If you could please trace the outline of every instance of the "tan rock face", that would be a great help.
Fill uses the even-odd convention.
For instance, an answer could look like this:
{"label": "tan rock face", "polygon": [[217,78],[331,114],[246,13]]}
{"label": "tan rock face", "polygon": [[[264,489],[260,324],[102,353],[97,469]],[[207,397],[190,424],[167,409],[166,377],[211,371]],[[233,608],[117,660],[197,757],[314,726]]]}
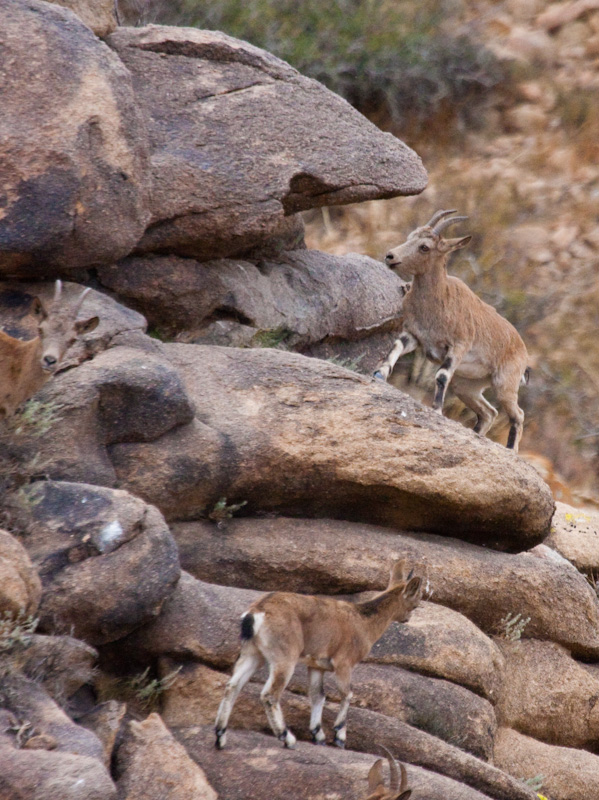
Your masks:
{"label": "tan rock face", "polygon": [[159,512],[125,492],[87,485],[45,481],[32,484],[27,490],[28,501],[19,518],[19,524],[28,531],[27,540],[28,551],[40,574],[43,585],[43,596],[39,614],[41,628],[52,631],[71,628],[77,636],[95,644],[116,640],[155,615],[176,584],[180,573],[176,546]]}
{"label": "tan rock face", "polygon": [[113,32],[117,26],[117,22],[115,12],[116,5],[114,0],[49,0],[49,1],[70,9],[93,31],[95,35],[101,38],[106,36]]}
{"label": "tan rock face", "polygon": [[[195,427],[163,437],[158,445],[113,446],[109,451],[120,483],[160,507],[171,520],[204,516],[224,493],[230,498],[248,501],[247,510],[351,518],[398,527],[452,533],[494,546],[520,550],[543,539],[554,506],[548,489],[533,468],[519,460],[513,453],[426,409],[391,387],[378,384],[330,364],[279,351],[237,349],[170,344],[163,349],[183,378],[197,410]],[[214,453],[216,431],[219,445]]]}
{"label": "tan rock face", "polygon": [[543,743],[508,728],[499,728],[495,742],[494,759],[496,766],[512,775],[527,779],[542,775],[542,793],[549,796],[554,800],[597,800],[599,796],[599,757],[586,751],[554,746]]}
{"label": "tan rock face", "polygon": [[550,547],[556,550],[575,565],[580,570],[594,573],[599,571],[599,513],[593,510],[576,508],[557,502],[550,533],[545,542]]}
{"label": "tan rock face", "polygon": [[403,282],[383,264],[367,257],[355,254],[339,257],[313,250],[298,250],[282,253],[277,259],[245,260],[222,259],[203,263],[174,256],[130,257],[98,271],[102,283],[144,314],[151,325],[174,331],[185,330],[194,341],[217,336],[225,323],[252,329],[249,336],[256,335],[254,346],[260,343],[260,332],[279,331],[285,336],[285,346],[297,347],[309,345],[327,338],[360,339],[391,326],[398,327],[403,297]]}
{"label": "tan rock face", "polygon": [[[376,747],[385,746],[392,752],[395,758],[409,764],[422,767],[454,779],[497,800],[537,800],[534,794],[519,781],[459,748],[397,719],[352,704],[349,713],[348,746],[351,750],[369,753]],[[171,674],[176,668],[180,669],[174,682],[164,693],[161,714],[167,725],[173,729],[193,729],[197,726],[213,724],[229,673],[217,672],[202,664],[187,662],[179,664],[169,659],[161,659],[161,675]],[[269,733],[262,705],[259,700],[260,684],[253,682],[247,685],[239,697],[232,714],[229,727],[230,736],[234,738],[240,729]],[[285,718],[292,730],[303,740],[310,741],[308,700],[289,691],[285,693],[284,702]],[[327,703],[324,712],[325,729],[329,735],[338,709],[336,705]]]}
{"label": "tan rock face", "polygon": [[[538,553],[504,554],[446,537],[393,532],[374,526],[330,520],[278,519],[232,519],[222,529],[207,523],[178,523],[172,528],[179,543],[183,567],[203,580],[268,591],[283,590],[330,594],[355,592],[383,588],[390,563],[399,558],[406,558],[418,574],[424,575],[430,600],[460,612],[488,634],[502,633],[501,620],[510,614],[530,618],[523,635],[556,641],[583,656],[596,656],[599,651],[599,608],[596,595],[584,577],[556,553],[545,547],[547,558]],[[472,676],[486,674],[488,682],[492,663],[488,657],[481,662],[481,672],[469,667],[470,681],[484,681]]]}
{"label": "tan rock face", "polygon": [[128,725],[117,751],[118,790],[121,800],[216,800],[217,795],[210,785],[203,770],[188,756],[184,747],[175,740],[158,715],[153,712],[142,722],[131,721]]}
{"label": "tan rock face", "polygon": [[95,734],[102,744],[104,765],[110,770],[115,743],[127,710],[126,704],[110,700],[96,706],[89,712],[78,719],[78,724]]}
{"label": "tan rock face", "polygon": [[206,259],[240,253],[258,245],[280,230],[286,216],[307,208],[421,192],[428,179],[418,156],[400,141],[381,132],[338,97],[267,52],[218,32],[151,25],[140,29],[122,28],[107,39],[133,75],[137,101],[148,119],[152,148],[151,159],[153,182],[152,223],[139,247],[145,251],[164,251]]}
{"label": "tan rock face", "polygon": [[556,644],[531,640],[525,640],[518,643],[502,643],[502,649],[506,660],[504,686],[497,709],[498,718],[503,726],[510,727],[548,743],[570,747],[595,747],[599,741],[599,707],[595,701],[599,694],[599,670],[594,666],[582,664],[573,660],[565,649]]}
{"label": "tan rock face", "polygon": [[[212,725],[175,731],[177,738],[184,744],[189,754],[203,767],[211,784],[221,796],[231,800],[245,800],[249,797],[267,797],[271,800],[284,800],[296,796],[299,786],[304,800],[317,800],[325,795],[336,800],[361,800],[366,796],[368,772],[375,760],[373,756],[300,742],[295,750],[284,749],[273,737],[251,732],[230,731],[226,750],[218,751],[214,748]],[[488,796],[441,775],[407,764],[408,779],[415,798],[422,797],[428,800],[486,800]],[[533,800],[534,793],[526,796]]]}
{"label": "tan rock face", "polygon": [[132,94],[130,77],[121,62],[68,10],[36,0],[26,4],[13,0],[6,0],[0,10],[4,65],[11,65],[5,75],[0,136],[4,143],[0,168],[4,195],[0,227],[0,274],[19,277],[47,276],[84,266],[108,263],[129,253],[147,224],[147,155],[146,134]]}
{"label": "tan rock face", "polygon": [[20,612],[27,616],[35,614],[41,598],[41,584],[38,576],[25,549],[16,538],[0,528],[0,615],[10,615],[16,618]]}

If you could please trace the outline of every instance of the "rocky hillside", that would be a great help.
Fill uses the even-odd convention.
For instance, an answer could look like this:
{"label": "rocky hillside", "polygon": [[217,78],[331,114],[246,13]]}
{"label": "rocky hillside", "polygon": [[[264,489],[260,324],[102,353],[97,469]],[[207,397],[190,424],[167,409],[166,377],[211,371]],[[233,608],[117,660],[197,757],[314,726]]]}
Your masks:
{"label": "rocky hillside", "polygon": [[[56,373],[16,415],[0,420],[0,798],[66,800],[366,798],[370,769],[384,746],[406,766],[412,800],[599,800],[599,722],[594,704],[599,693],[598,515],[558,504],[536,470],[508,449],[427,408],[395,387],[376,383],[346,366],[353,359],[367,370],[393,338],[401,316],[402,281],[367,255],[336,255],[304,247],[303,210],[421,193],[428,179],[419,156],[394,136],[383,133],[333,93],[266,52],[223,34],[163,26],[117,29],[110,2],[95,15],[83,2],[52,4],[37,0],[7,0],[0,8],[4,104],[1,130],[0,307],[3,335],[24,348],[35,339],[40,305],[51,309],[55,278],[62,278],[67,305],[88,285],[79,318],[99,317],[99,324],[70,345]],[[281,590],[363,599],[386,586],[390,566],[401,557],[423,578],[424,597],[408,624],[393,623],[354,674],[346,750],[311,745],[305,670],[299,668],[284,696],[285,716],[300,742],[288,751],[270,734],[259,698],[264,673],[248,684],[233,712],[225,751],[214,749],[214,717],[239,649],[239,615],[262,593]],[[329,745],[341,695],[329,681],[323,722]]]}

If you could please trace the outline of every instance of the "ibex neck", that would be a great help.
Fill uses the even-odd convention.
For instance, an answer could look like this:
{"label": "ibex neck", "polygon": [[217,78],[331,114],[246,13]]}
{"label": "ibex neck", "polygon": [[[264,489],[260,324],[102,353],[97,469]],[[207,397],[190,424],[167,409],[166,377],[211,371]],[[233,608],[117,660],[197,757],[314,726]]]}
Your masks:
{"label": "ibex neck", "polygon": [[447,256],[438,259],[430,269],[423,273],[414,276],[412,287],[416,292],[422,292],[429,296],[432,294],[443,293],[447,279],[446,265],[447,261]]}
{"label": "ibex neck", "polygon": [[357,608],[364,622],[368,637],[372,646],[382,635],[386,630],[397,614],[400,606],[403,601],[403,591],[398,590],[389,590],[380,594],[371,600],[357,604]]}

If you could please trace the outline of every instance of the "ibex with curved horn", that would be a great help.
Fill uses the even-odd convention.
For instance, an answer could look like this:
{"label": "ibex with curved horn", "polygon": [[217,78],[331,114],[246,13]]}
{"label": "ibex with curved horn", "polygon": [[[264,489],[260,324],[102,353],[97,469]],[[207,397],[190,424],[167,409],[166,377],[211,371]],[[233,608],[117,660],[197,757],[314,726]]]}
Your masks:
{"label": "ibex with curved horn", "polygon": [[85,289],[74,302],[66,303],[62,297],[62,283],[57,279],[53,299],[47,309],[37,297],[32,301],[30,313],[38,320],[38,336],[28,340],[21,340],[9,335],[0,329],[0,417],[12,415],[18,406],[38,391],[55,371],[69,346],[81,335],[94,329],[100,323],[97,316],[82,320],[77,320],[77,315],[86,296],[91,289]]}
{"label": "ibex with curved horn", "polygon": [[441,235],[446,228],[468,218],[450,216],[455,210],[437,211],[427,224],[414,230],[403,244],[389,251],[385,258],[386,264],[405,281],[413,276],[411,287],[404,299],[402,331],[391,352],[374,372],[374,378],[387,380],[399,357],[421,347],[427,358],[440,366],[437,372],[433,408],[441,413],[447,388],[450,383],[456,396],[477,415],[474,431],[485,436],[498,413],[482,394],[490,385],[494,388],[499,405],[507,413],[510,424],[507,447],[517,451],[523,428],[524,413],[518,404],[519,385],[528,381],[527,350],[516,329],[493,308],[475,295],[463,281],[446,273],[448,254],[467,245],[472,236],[444,239]]}
{"label": "ibex with curved horn", "polygon": [[411,797],[412,791],[408,786],[408,781],[407,772],[403,764],[398,765],[391,753],[385,747],[381,747],[387,756],[390,772],[390,782],[389,789],[386,789],[383,774],[383,759],[378,759],[371,768],[369,772],[368,779],[369,794],[364,800],[407,800]]}

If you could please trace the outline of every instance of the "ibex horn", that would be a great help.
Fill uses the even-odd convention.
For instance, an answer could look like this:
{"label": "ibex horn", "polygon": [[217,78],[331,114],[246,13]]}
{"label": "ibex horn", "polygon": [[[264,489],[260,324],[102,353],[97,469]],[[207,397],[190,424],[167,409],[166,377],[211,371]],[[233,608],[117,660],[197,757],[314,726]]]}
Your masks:
{"label": "ibex horn", "polygon": [[433,229],[433,233],[438,235],[449,226],[468,219],[468,216],[458,216],[443,220],[436,225]]}
{"label": "ibex horn", "polygon": [[443,217],[451,214],[456,213],[457,209],[453,209],[451,210],[441,210],[436,212],[430,220],[426,223],[425,227],[432,227]]}
{"label": "ibex horn", "polygon": [[78,312],[82,304],[82,303],[86,296],[91,290],[89,287],[85,288],[76,301],[73,310],[75,314]]}
{"label": "ibex horn", "polygon": [[58,302],[61,296],[62,290],[62,283],[60,279],[57,279],[55,283],[55,294],[54,292],[53,302],[56,303]]}
{"label": "ibex horn", "polygon": [[[390,789],[392,793],[396,792],[400,787],[400,775],[396,761],[390,751],[386,747],[382,746],[380,747],[385,754],[389,763],[390,773]],[[401,789],[405,788],[404,785],[404,778],[407,786],[407,774],[405,773],[405,769],[402,764]]]}

